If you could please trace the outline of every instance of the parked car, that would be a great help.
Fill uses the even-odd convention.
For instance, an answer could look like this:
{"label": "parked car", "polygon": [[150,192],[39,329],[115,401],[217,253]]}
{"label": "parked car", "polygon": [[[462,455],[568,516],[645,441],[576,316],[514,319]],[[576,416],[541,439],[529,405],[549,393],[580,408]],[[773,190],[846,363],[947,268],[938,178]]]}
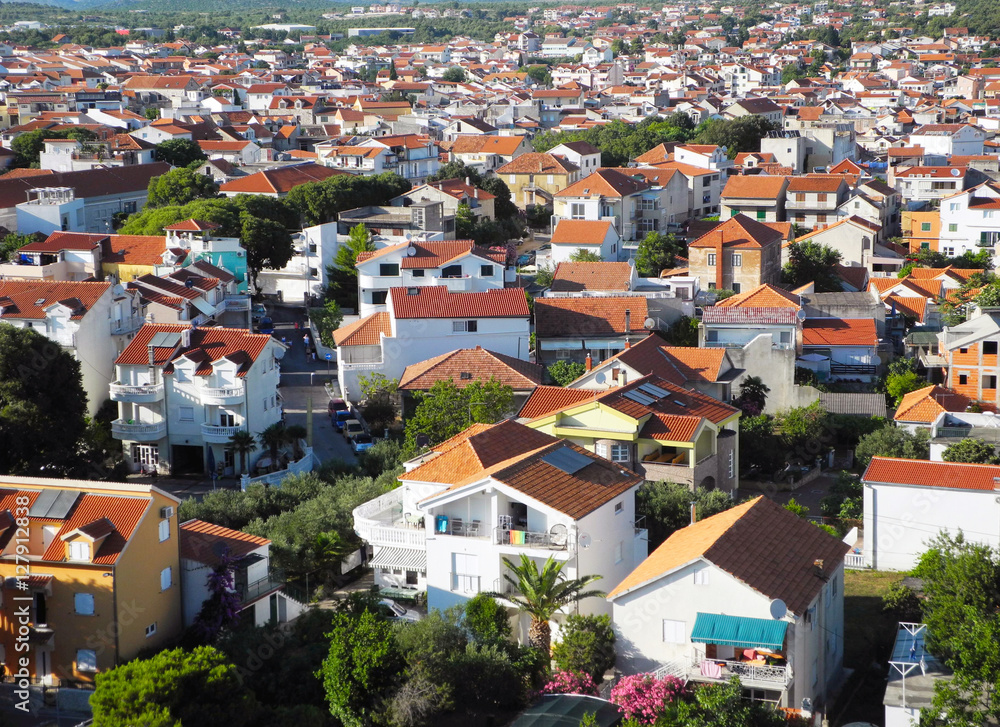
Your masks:
{"label": "parked car", "polygon": [[379,603],[379,609],[384,617],[389,619],[398,621],[415,622],[421,620],[422,614],[414,610],[408,609],[388,599],[381,599]]}
{"label": "parked car", "polygon": [[525,253],[518,256],[516,263],[519,267],[533,264],[535,257],[534,253]]}
{"label": "parked car", "polygon": [[266,308],[263,303],[255,303],[252,307],[252,321],[255,323],[261,319],[267,316],[268,313]]}
{"label": "parked car", "polygon": [[337,412],[350,410],[348,405],[342,398],[331,398],[328,404],[328,414],[332,417],[336,416]]}
{"label": "parked car", "polygon": [[356,434],[351,440],[351,445],[352,449],[355,453],[359,453],[368,450],[375,444],[372,436],[368,434]]}
{"label": "parked car", "polygon": [[345,422],[355,419],[355,416],[350,407],[345,404],[345,408],[339,409],[333,414],[331,416],[332,423],[338,432],[343,432]]}
{"label": "parked car", "polygon": [[265,316],[258,321],[257,328],[259,333],[273,334],[274,330],[273,322],[271,318]]}
{"label": "parked car", "polygon": [[362,434],[367,434],[361,422],[356,419],[350,418],[345,421],[343,425],[343,435],[350,440],[356,436]]}

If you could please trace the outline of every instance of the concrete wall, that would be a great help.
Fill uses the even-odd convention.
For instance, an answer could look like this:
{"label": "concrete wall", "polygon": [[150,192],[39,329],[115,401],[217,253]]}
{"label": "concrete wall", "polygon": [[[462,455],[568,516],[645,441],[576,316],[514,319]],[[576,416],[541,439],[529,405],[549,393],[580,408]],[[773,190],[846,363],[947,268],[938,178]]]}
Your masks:
{"label": "concrete wall", "polygon": [[802,387],[794,384],[794,375],[796,356],[794,349],[776,349],[771,346],[771,334],[759,335],[742,348],[731,348],[727,349],[734,366],[746,372],[733,382],[733,394],[739,393],[739,384],[748,376],[758,376],[771,391],[767,395],[765,412],[771,414],[791,408],[806,405],[818,400],[819,392],[812,387]]}

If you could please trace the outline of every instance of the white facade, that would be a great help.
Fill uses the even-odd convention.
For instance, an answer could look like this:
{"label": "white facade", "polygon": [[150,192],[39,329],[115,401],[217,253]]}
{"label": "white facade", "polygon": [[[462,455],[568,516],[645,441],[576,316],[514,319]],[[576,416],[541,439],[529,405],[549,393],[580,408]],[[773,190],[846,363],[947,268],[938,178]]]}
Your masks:
{"label": "white facade", "polygon": [[289,302],[307,301],[312,296],[322,296],[328,283],[327,267],[333,265],[339,246],[336,221],[305,228],[293,238],[295,252],[285,267],[279,270],[263,269],[259,272],[257,281],[264,295],[277,297],[280,301]]}
{"label": "white facade", "polygon": [[16,221],[17,231],[21,234],[41,233],[47,235],[59,231],[82,232],[87,231],[85,208],[85,200],[76,198],[73,189],[60,187],[32,190],[36,196],[16,206]]}
{"label": "white facade", "polygon": [[940,205],[939,251],[951,250],[950,255],[961,255],[967,251],[976,253],[988,248],[996,257],[997,244],[1000,239],[1000,209],[991,208],[991,200],[1000,200],[1000,190],[992,185],[987,183],[942,199]]}

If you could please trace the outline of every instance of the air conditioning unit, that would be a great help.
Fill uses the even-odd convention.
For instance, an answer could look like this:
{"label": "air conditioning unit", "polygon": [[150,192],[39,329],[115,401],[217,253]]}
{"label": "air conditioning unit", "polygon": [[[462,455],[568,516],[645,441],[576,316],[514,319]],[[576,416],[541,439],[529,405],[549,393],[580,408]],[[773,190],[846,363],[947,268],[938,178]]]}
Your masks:
{"label": "air conditioning unit", "polygon": [[169,519],[173,517],[175,513],[175,510],[173,506],[169,506],[160,508],[160,519]]}

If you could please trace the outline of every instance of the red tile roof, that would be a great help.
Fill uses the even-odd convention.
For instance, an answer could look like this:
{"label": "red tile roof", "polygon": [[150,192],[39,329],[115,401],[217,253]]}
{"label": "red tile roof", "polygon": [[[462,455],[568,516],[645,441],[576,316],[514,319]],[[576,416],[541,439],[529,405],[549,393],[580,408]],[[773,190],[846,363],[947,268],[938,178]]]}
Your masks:
{"label": "red tile roof", "polygon": [[942,412],[964,412],[971,402],[966,396],[937,385],[933,385],[905,394],[902,398],[894,416],[894,421],[913,422],[928,424],[932,424]]}
{"label": "red tile roof", "polygon": [[380,345],[382,335],[391,336],[391,319],[388,312],[377,312],[352,323],[342,326],[333,332],[334,343],[338,346],[369,345]]}
{"label": "red tile roof", "polygon": [[556,266],[550,288],[554,292],[575,292],[588,290],[609,291],[629,291],[633,267],[628,262],[562,262]]}
{"label": "red tile roof", "polygon": [[458,388],[463,388],[474,381],[486,381],[492,378],[516,390],[532,390],[541,383],[543,366],[478,347],[470,349],[461,349],[438,356],[423,362],[407,366],[400,378],[399,390],[429,390],[435,382],[451,380]]}
{"label": "red tile roof", "polygon": [[555,197],[602,197],[619,198],[635,194],[649,188],[648,184],[640,179],[636,179],[622,170],[611,168],[600,169],[556,193]]}
{"label": "red tile roof", "polygon": [[162,228],[166,231],[188,231],[197,232],[208,231],[220,228],[220,224],[195,219],[193,218],[186,220]]}
{"label": "red tile roof", "polygon": [[875,456],[871,461],[862,478],[863,482],[905,485],[923,487],[934,487],[986,491],[997,490],[996,480],[1000,475],[1000,466],[901,459]]}
{"label": "red tile roof", "polygon": [[57,231],[50,234],[45,240],[29,243],[18,249],[25,252],[55,252],[66,250],[88,251],[99,245],[102,240],[108,239],[109,235],[71,232],[61,232]]}
{"label": "red tile roof", "polygon": [[540,338],[555,338],[579,335],[596,336],[623,335],[628,331],[638,340],[649,334],[643,325],[648,314],[646,298],[636,296],[609,296],[596,298],[541,298],[535,300],[535,315],[536,335]]}
{"label": "red tile roof", "polygon": [[580,170],[576,164],[548,153],[530,152],[519,156],[495,170],[495,174],[500,175],[505,174],[509,175],[526,174],[552,174],[567,175]]}
{"label": "red tile roof", "polygon": [[801,305],[801,300],[799,296],[770,284],[763,284],[751,290],[731,296],[717,303],[715,307],[726,308],[781,308],[798,309]]}
{"label": "red tile roof", "polygon": [[411,246],[416,252],[412,255],[403,255],[401,262],[401,269],[432,269],[442,267],[467,255],[471,255],[503,265],[506,261],[506,252],[494,252],[482,247],[477,247],[472,240],[453,240],[449,241],[411,241],[389,246],[375,251],[359,253],[357,264],[382,258],[392,253],[402,251]]}
{"label": "red tile roof", "polygon": [[874,319],[807,319],[803,325],[803,346],[868,346],[873,347],[878,345],[878,338]]}
{"label": "red tile roof", "polygon": [[765,224],[751,219],[745,215],[739,214],[722,223],[689,244],[689,248],[718,248],[720,244],[728,248],[738,248],[742,247],[761,248],[771,244],[780,244],[782,237],[781,233]]}
{"label": "red tile roof", "polygon": [[39,320],[47,317],[46,309],[56,304],[62,303],[73,310],[72,319],[77,320],[81,319],[111,287],[111,283],[97,282],[37,281],[25,280],[0,280],[0,321],[19,319]]}
{"label": "red tile roof", "polygon": [[115,563],[151,502],[150,497],[123,497],[92,493],[84,493],[78,500],[56,536],[50,543],[43,556],[43,560],[54,561],[64,561],[66,544],[62,537],[104,518],[114,527],[93,554],[92,563],[106,565]]}
{"label": "red tile roof", "polygon": [[519,413],[519,417],[529,419],[539,418],[563,409],[600,396],[604,392],[582,389],[575,389],[556,386],[538,386],[525,403]]}
{"label": "red tile roof", "polygon": [[530,314],[524,289],[518,288],[495,289],[482,292],[459,293],[453,292],[442,286],[426,286],[414,288],[391,288],[389,296],[389,306],[394,319],[445,318],[489,318],[522,317],[527,318]]}
{"label": "red tile roof", "polygon": [[347,174],[347,172],[311,163],[263,171],[227,182],[220,186],[220,192],[227,193],[272,194],[285,194],[298,185],[324,180],[333,176]]}
{"label": "red tile roof", "polygon": [[154,366],[164,366],[164,374],[172,373],[172,362],[182,357],[201,359],[201,364],[196,371],[196,375],[209,375],[212,371],[211,364],[224,359],[243,362],[237,373],[243,377],[272,339],[271,335],[251,333],[242,329],[216,327],[189,329],[187,325],[164,324],[147,324],[142,326],[129,345],[115,361],[120,365],[149,365],[149,344],[155,334],[163,332],[178,334],[186,330],[191,330],[191,345],[185,348],[178,343],[177,348],[154,347]]}
{"label": "red tile roof", "polygon": [[102,259],[102,263],[144,266],[154,266],[162,263],[162,256],[166,248],[166,236],[115,235],[109,235],[111,253]]}
{"label": "red tile roof", "polygon": [[613,230],[612,221],[593,221],[560,219],[550,239],[550,243],[554,245],[601,245],[607,237],[609,232]]}
{"label": "red tile roof", "polygon": [[734,175],[729,178],[721,194],[721,199],[750,199],[777,200],[785,188],[787,181],[786,177],[782,176],[754,175]]}
{"label": "red tile roof", "polygon": [[270,544],[270,540],[196,519],[191,519],[179,525],[179,545],[181,558],[213,566],[220,564],[223,553],[237,559]]}

